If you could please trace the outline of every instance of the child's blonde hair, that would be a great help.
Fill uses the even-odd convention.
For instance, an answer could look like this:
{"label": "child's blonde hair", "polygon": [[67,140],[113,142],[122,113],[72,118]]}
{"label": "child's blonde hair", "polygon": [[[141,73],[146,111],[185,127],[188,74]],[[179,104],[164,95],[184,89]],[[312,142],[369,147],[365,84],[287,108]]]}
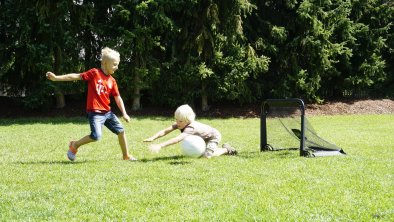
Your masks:
{"label": "child's blonde hair", "polygon": [[189,105],[185,104],[186,105],[182,105],[177,108],[174,115],[176,119],[184,121],[188,121],[190,123],[194,121],[196,116],[196,115],[193,110]]}
{"label": "child's blonde hair", "polygon": [[101,60],[102,62],[108,60],[108,59],[113,60],[120,61],[120,56],[119,52],[108,47],[106,47],[102,49],[101,54]]}

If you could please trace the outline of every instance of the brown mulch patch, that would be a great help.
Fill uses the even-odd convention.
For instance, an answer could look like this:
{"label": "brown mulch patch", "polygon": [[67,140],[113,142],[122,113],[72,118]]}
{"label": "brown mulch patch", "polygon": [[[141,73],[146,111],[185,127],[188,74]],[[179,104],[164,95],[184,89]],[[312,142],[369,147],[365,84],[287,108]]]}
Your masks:
{"label": "brown mulch patch", "polygon": [[[358,114],[394,114],[394,100],[388,99],[367,99],[363,100],[354,100],[332,101],[326,102],[322,104],[306,104],[306,115],[335,115]],[[225,105],[213,106],[209,111],[205,112],[195,109],[196,113],[198,117],[205,117],[220,118],[235,117],[248,118],[259,117],[261,112],[261,105],[252,105],[247,105],[241,106]],[[139,111],[130,111],[130,116],[173,116],[174,111],[175,110],[151,107],[147,107]]]}
{"label": "brown mulch patch", "polygon": [[346,101],[328,102],[324,104],[320,105],[314,104],[307,105],[306,110],[306,115],[332,115],[355,114],[394,114],[394,100],[387,99],[383,99],[377,100],[368,99],[366,100]]}
{"label": "brown mulch patch", "polygon": [[[329,101],[322,104],[304,104],[306,105],[305,109],[306,115],[335,115],[358,114],[394,114],[394,100],[388,99],[366,99],[362,100],[353,100],[333,101]],[[242,117],[246,118],[251,117],[260,117],[261,108],[260,106],[250,105],[243,107],[233,107],[225,106],[214,108],[207,112],[197,112],[198,116],[215,117]]]}

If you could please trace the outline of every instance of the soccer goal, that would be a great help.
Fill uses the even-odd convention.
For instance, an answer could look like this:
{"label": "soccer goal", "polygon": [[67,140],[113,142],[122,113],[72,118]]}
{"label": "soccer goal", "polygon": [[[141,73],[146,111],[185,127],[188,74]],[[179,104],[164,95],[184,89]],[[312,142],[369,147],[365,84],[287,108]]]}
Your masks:
{"label": "soccer goal", "polygon": [[260,142],[260,151],[296,150],[300,150],[300,156],[313,157],[322,156],[343,155],[347,154],[342,149],[320,137],[313,128],[305,116],[305,108],[303,100],[294,98],[295,99],[269,99],[264,102],[261,107]]}

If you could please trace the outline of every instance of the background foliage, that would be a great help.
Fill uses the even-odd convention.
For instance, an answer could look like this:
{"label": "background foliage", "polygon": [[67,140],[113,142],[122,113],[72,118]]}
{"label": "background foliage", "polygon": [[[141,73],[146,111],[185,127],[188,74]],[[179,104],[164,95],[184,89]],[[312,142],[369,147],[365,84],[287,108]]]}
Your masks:
{"label": "background foliage", "polygon": [[17,97],[28,108],[49,107],[56,99],[58,108],[65,105],[64,94],[84,94],[84,83],[52,83],[45,80],[44,73],[50,70],[58,74],[83,71],[99,65],[100,50],[105,46],[113,47],[121,52],[121,66],[116,75],[121,87],[123,97],[134,110],[153,104],[168,107],[175,107],[182,103],[190,103],[204,110],[209,109],[210,104],[230,101],[236,104],[258,102],[265,98],[300,97],[317,103],[327,99],[363,94],[382,97],[394,97],[393,60],[393,29],[394,11],[392,2],[384,0],[262,0],[258,1],[240,0],[223,1],[215,0],[149,0],[143,1],[121,0],[95,1],[91,0],[27,1],[1,0],[0,31],[0,86],[3,94]]}

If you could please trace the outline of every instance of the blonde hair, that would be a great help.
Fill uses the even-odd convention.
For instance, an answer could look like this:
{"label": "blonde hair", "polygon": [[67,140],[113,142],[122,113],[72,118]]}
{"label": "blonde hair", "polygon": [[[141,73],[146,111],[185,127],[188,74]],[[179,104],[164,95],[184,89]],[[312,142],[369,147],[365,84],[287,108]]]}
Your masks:
{"label": "blonde hair", "polygon": [[190,123],[194,121],[196,116],[196,115],[193,110],[189,105],[185,104],[186,105],[182,105],[177,108],[174,115],[176,119],[184,121],[188,121]]}
{"label": "blonde hair", "polygon": [[120,56],[119,52],[108,47],[106,47],[102,49],[101,54],[101,60],[102,62],[108,60],[113,60],[120,61]]}

